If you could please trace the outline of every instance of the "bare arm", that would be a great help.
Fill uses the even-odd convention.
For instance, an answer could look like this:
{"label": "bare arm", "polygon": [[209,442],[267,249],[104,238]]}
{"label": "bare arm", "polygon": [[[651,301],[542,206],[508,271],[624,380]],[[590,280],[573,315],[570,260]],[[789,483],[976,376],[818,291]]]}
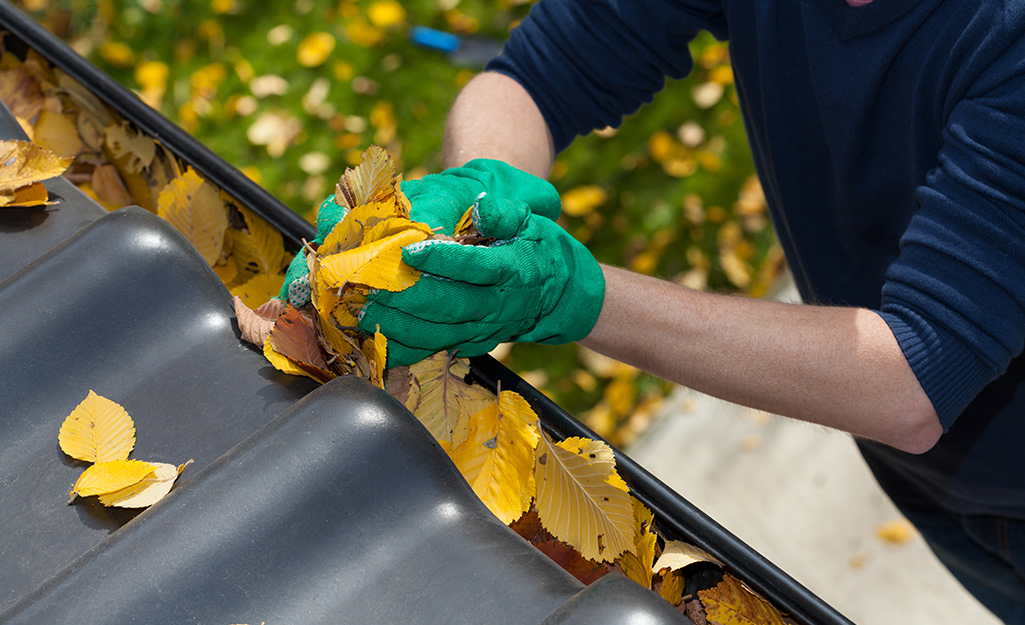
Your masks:
{"label": "bare arm", "polygon": [[[737,403],[851,432],[916,454],[931,448],[943,431],[934,408],[913,373],[887,324],[876,313],[862,309],[795,305],[704,293],[620,269],[605,266],[606,297],[597,324],[582,345],[689,387]],[[550,132],[529,95],[513,80],[498,74],[482,74],[468,84],[453,107],[446,136],[446,161],[454,166],[476,157],[496,158],[540,176],[548,175],[554,156]]]}

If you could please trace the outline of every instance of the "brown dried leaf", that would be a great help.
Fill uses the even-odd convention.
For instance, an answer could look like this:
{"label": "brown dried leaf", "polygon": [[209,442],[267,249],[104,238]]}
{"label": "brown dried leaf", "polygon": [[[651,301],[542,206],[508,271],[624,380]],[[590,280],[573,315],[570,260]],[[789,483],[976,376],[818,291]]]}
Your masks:
{"label": "brown dried leaf", "polygon": [[130,124],[126,122],[108,126],[105,130],[105,144],[115,159],[121,159],[127,157],[124,167],[127,172],[137,174],[149,168],[156,154],[156,145],[154,141]]}
{"label": "brown dried leaf", "polygon": [[567,544],[557,539],[546,530],[542,526],[536,510],[532,509],[510,524],[510,527],[539,550],[585,585],[589,585],[614,570],[613,566],[586,559],[576,550]]}
{"label": "brown dried leaf", "polygon": [[273,350],[289,359],[316,379],[325,382],[338,376],[329,370],[326,355],[320,345],[312,320],[290,305],[287,305],[285,312],[279,317],[267,340]]}
{"label": "brown dried leaf", "polygon": [[253,311],[244,303],[240,297],[234,296],[234,301],[236,317],[241,331],[241,339],[262,347],[274,326],[279,316],[284,312],[286,305],[282,300],[272,298]]}

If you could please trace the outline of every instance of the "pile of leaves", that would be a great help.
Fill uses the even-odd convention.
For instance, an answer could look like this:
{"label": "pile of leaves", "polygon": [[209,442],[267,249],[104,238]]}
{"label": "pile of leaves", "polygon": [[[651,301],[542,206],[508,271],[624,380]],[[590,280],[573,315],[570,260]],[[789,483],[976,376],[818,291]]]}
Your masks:
{"label": "pile of leaves", "polygon": [[21,148],[23,154],[44,154],[30,150],[45,150],[49,175],[55,167],[87,194],[111,211],[129,205],[139,205],[172,223],[192,244],[233,293],[250,302],[262,302],[279,290],[291,254],[286,250],[282,235],[266,221],[180,161],[160,142],[144,134],[61,69],[55,68],[31,49],[23,59],[4,49],[0,53],[0,95],[32,142],[33,148]]}
{"label": "pile of leaves", "polygon": [[[421,274],[401,261],[403,245],[444,237],[412,219],[393,160],[382,148],[371,146],[356,169],[348,169],[338,183],[334,201],[348,211],[319,245],[305,245],[311,300],[300,308],[274,298],[253,311],[236,297],[236,314],[245,339],[258,346],[278,370],[324,382],[342,375],[356,375],[384,389],[402,402],[436,439],[482,502],[501,520],[586,584],[615,571],[654,591],[700,623],[732,623],[738,614],[754,623],[783,623],[783,616],[729,575],[720,575],[716,584],[687,596],[682,569],[696,563],[718,563],[714,558],[695,547],[678,541],[660,542],[653,513],[630,493],[630,489],[618,473],[612,448],[606,442],[578,437],[554,441],[544,429],[530,404],[519,394],[499,388],[495,394],[472,379],[468,361],[442,351],[414,365],[384,369],[388,341],[379,331],[367,336],[355,328],[370,289],[401,291],[415,285]],[[486,244],[474,231],[470,206],[456,229],[454,240],[465,245]]]}

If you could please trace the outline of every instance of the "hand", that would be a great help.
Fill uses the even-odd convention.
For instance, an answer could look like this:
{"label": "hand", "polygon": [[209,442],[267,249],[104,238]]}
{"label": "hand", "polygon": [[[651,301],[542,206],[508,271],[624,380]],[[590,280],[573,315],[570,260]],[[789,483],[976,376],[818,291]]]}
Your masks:
{"label": "hand", "polygon": [[[452,235],[456,224],[481,193],[488,193],[496,197],[525,202],[533,213],[545,216],[552,220],[558,219],[561,209],[561,199],[554,187],[546,181],[500,161],[488,159],[475,159],[460,167],[447,169],[443,173],[428,175],[421,179],[402,183],[401,190],[411,202],[411,219],[424,223],[445,234]],[[292,261],[286,273],[286,277],[278,298],[290,302],[298,308],[311,301],[305,252],[301,250]],[[318,212],[316,244],[320,244],[347,212],[345,208],[335,203],[333,194],[322,203]]]}
{"label": "hand", "polygon": [[495,238],[495,242],[486,246],[461,245],[452,241],[430,240],[403,248],[403,261],[422,272],[419,282],[402,292],[372,292],[358,325],[366,333],[378,328],[388,339],[388,367],[414,363],[442,349],[458,349],[459,357],[483,355],[502,342],[512,341],[563,344],[584,338],[594,326],[603,303],[605,283],[602,270],[588,250],[549,218],[533,213],[527,204],[484,194],[474,206],[474,222],[480,235]]}

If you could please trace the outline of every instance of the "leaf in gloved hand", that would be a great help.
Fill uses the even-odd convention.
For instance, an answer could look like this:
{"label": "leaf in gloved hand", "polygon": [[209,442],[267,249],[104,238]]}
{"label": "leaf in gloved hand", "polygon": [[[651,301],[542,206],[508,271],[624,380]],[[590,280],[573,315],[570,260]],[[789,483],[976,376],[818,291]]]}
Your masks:
{"label": "leaf in gloved hand", "polygon": [[74,458],[93,463],[127,459],[135,444],[135,427],[131,417],[122,406],[90,390],[87,396],[64,420],[59,433],[59,444],[64,453]]}
{"label": "leaf in gloved hand", "polygon": [[602,442],[576,437],[554,443],[543,430],[536,452],[535,477],[537,489],[536,504],[542,523],[553,535],[578,549],[584,557],[598,561],[611,562],[623,552],[633,548],[636,533],[633,505],[626,485],[615,471],[615,459],[611,448]]}
{"label": "leaf in gloved hand", "polygon": [[533,471],[534,453],[539,434],[534,426],[537,416],[526,401],[519,394],[509,391],[501,391],[497,402],[471,415],[468,438],[450,451],[449,455],[461,473],[486,506],[504,523],[508,524],[520,517],[530,506],[535,490]]}
{"label": "leaf in gloved hand", "polygon": [[401,179],[397,174],[394,162],[390,154],[381,147],[374,145],[367,148],[361,155],[362,160],[358,168],[346,170],[336,187],[335,202],[340,206],[351,209],[361,205],[377,202],[393,202],[400,216],[409,217],[409,202],[398,192]]}
{"label": "leaf in gloved hand", "polygon": [[327,256],[321,257],[321,275],[328,286],[332,288],[342,288],[350,282],[368,288],[375,288],[393,291],[401,291],[415,283],[419,276],[418,272],[409,267],[402,262],[402,247],[426,239],[426,235],[419,229],[407,229],[350,250]]}
{"label": "leaf in gloved hand", "polygon": [[322,382],[335,378],[337,374],[329,370],[325,354],[318,340],[313,320],[308,318],[300,311],[288,304],[285,311],[277,320],[267,339],[267,343],[274,351],[288,359],[310,376]]}

